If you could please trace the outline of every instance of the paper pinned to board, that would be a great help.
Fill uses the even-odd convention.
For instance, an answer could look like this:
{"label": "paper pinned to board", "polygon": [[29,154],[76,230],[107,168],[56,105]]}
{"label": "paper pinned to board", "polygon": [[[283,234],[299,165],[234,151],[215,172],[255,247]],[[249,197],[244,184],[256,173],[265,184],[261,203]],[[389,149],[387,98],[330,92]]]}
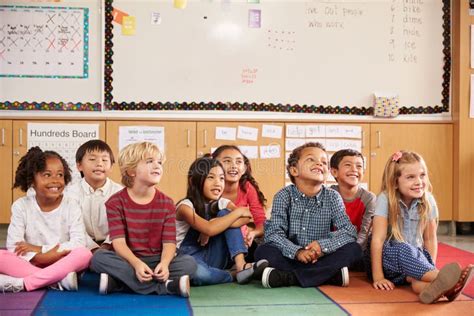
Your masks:
{"label": "paper pinned to board", "polygon": [[268,145],[260,146],[260,155],[261,159],[267,159],[276,158],[280,158],[281,154],[280,145],[276,144],[277,145]]}
{"label": "paper pinned to board", "polygon": [[238,147],[241,151],[243,155],[244,155],[249,159],[258,159],[258,146],[251,146],[239,145]]}
{"label": "paper pinned to board", "polygon": [[236,128],[226,127],[216,127],[215,133],[216,131],[215,137],[216,139],[225,140],[232,140],[232,141],[236,140]]}
{"label": "paper pinned to board", "polygon": [[246,140],[257,141],[258,137],[258,128],[249,127],[245,126],[238,126],[237,137],[237,138]]}
{"label": "paper pinned to board", "polygon": [[273,125],[263,124],[262,127],[262,137],[269,138],[281,139],[282,137],[282,126],[277,125]]}

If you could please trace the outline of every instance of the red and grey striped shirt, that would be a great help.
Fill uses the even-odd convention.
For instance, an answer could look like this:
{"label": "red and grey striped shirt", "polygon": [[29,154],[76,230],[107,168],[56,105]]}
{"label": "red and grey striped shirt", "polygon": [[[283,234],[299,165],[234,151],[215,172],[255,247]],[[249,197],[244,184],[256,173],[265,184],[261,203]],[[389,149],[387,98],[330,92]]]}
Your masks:
{"label": "red and grey striped shirt", "polygon": [[147,204],[138,204],[133,201],[129,195],[126,187],[113,195],[109,199],[105,204],[106,206],[110,237],[111,241],[118,238],[125,238],[128,246],[135,255],[140,256],[148,256],[162,254],[162,243],[176,243],[175,206],[171,198],[170,198],[158,190],[155,191],[155,196],[151,202]]}

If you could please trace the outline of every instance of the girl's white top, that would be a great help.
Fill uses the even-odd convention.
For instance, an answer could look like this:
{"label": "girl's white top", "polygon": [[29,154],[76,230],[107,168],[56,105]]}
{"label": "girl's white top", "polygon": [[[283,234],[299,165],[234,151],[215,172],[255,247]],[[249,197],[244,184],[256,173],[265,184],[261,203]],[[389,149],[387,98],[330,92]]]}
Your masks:
{"label": "girl's white top", "polygon": [[[176,220],[176,244],[177,248],[179,248],[187,233],[190,227],[191,227],[186,221]],[[225,198],[220,198],[218,201],[218,209],[221,210],[227,208],[228,204],[231,201]],[[177,208],[181,205],[185,205],[189,207],[194,211],[195,211],[194,207],[192,203],[189,199],[184,199],[177,204],[176,208]],[[197,214],[194,215],[198,216]]]}
{"label": "girl's white top", "polygon": [[[57,208],[49,212],[43,212],[40,208],[36,200],[36,195],[21,197],[14,202],[11,209],[12,213],[7,235],[7,250],[14,252],[17,242],[23,241],[38,246],[42,246],[42,254],[59,245],[58,251],[69,250],[86,245],[86,235],[81,210],[78,203],[73,199],[64,195],[61,203]],[[29,252],[21,257],[29,261],[37,254],[34,252]]]}

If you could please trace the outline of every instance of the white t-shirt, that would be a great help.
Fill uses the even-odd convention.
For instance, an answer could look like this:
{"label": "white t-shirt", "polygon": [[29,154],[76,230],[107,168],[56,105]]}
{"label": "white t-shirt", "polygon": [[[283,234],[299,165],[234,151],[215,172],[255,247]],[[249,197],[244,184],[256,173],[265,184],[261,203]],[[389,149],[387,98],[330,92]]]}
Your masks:
{"label": "white t-shirt", "polygon": [[79,203],[82,213],[86,231],[88,236],[87,241],[87,247],[91,250],[100,246],[94,241],[103,241],[106,243],[110,244],[108,224],[105,202],[114,194],[123,188],[121,185],[107,178],[106,182],[104,186],[95,190],[86,182],[85,178],[83,178],[78,182],[67,188],[69,189],[64,194],[74,199]]}
{"label": "white t-shirt", "polygon": [[[42,254],[59,245],[58,251],[69,250],[86,245],[86,236],[82,216],[79,205],[74,199],[64,196],[59,207],[49,212],[44,212],[40,209],[35,196],[26,196],[16,200],[13,204],[11,209],[12,213],[11,220],[8,230],[6,246],[9,251],[14,252],[17,242],[24,241],[33,245],[42,246]],[[21,257],[29,262],[37,253],[34,252],[29,252]]]}
{"label": "white t-shirt", "polygon": [[[191,227],[186,221],[176,220],[176,247],[179,248],[187,233],[190,227]],[[230,202],[231,201],[225,198],[220,198],[218,201],[218,209],[221,210],[227,208],[227,207]],[[194,207],[192,203],[189,199],[184,199],[177,204],[176,209],[181,205],[185,205],[189,207],[194,211],[195,211]]]}

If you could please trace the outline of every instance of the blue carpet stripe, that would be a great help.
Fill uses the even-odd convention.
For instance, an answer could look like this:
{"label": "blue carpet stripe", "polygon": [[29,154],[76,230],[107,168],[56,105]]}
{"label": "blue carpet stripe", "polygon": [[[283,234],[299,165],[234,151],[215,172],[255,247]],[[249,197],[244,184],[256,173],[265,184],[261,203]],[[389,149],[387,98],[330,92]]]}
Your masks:
{"label": "blue carpet stripe", "polygon": [[140,295],[125,293],[115,293],[108,295],[102,295],[98,294],[99,280],[98,274],[86,273],[80,283],[78,292],[65,292],[49,290],[35,310],[34,315],[93,315],[112,315],[116,316],[125,315],[151,315],[155,314],[172,315],[191,315],[192,313],[188,300],[177,296]]}

